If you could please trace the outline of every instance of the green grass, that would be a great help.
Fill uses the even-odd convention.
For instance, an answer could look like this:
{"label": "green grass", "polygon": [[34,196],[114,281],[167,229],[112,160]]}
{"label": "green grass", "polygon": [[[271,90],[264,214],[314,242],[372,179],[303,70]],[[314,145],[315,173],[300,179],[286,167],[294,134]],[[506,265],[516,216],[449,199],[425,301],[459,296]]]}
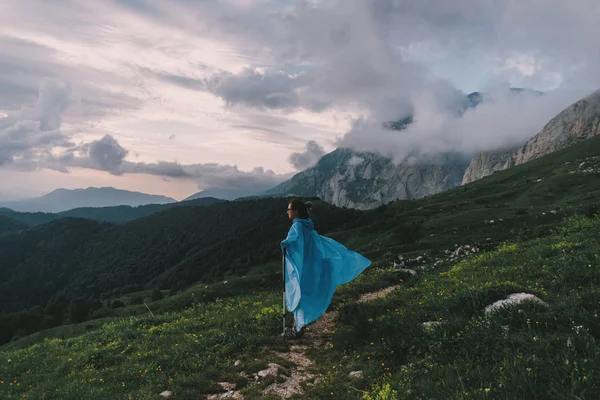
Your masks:
{"label": "green grass", "polygon": [[[324,377],[321,385],[309,389],[305,398],[361,399],[562,398],[595,398],[600,392],[600,358],[597,342],[600,337],[600,262],[599,219],[578,216],[564,220],[544,237],[507,242],[492,252],[474,255],[456,263],[446,262],[416,279],[378,263],[354,281],[339,290],[332,306],[338,308],[340,317],[329,351],[311,353],[317,360],[317,369]],[[267,349],[286,349],[279,337],[280,298],[278,293],[264,292],[192,305],[183,311],[123,318],[113,318],[93,331],[64,338],[45,339],[34,344],[5,346],[0,358],[0,392],[6,399],[122,398],[151,399],[164,390],[173,390],[176,399],[190,399],[220,391],[215,382],[229,380],[243,387],[248,383],[238,372],[255,373],[273,359],[265,356]],[[486,316],[483,311],[485,306],[514,292],[534,293],[548,304],[549,308],[527,303]],[[366,304],[353,301],[362,293],[395,284],[402,280],[406,282],[404,286],[384,298]],[[260,387],[243,390],[249,398],[260,398]],[[421,324],[426,321],[442,321],[441,327],[424,329]],[[348,373],[354,370],[364,370],[364,378],[349,378]],[[241,367],[233,367],[236,359],[244,361]]]}
{"label": "green grass", "polygon": [[173,390],[177,399],[197,399],[200,394],[220,392],[215,379],[229,379],[242,385],[244,381],[237,373],[240,369],[233,366],[236,359],[242,359],[249,374],[264,368],[262,361],[256,362],[251,355],[260,356],[262,346],[279,345],[280,310],[278,297],[270,292],[252,296],[232,298],[194,306],[181,312],[113,320],[94,332],[63,339],[47,339],[24,348],[5,349],[0,355],[0,391],[3,399],[98,399],[119,398],[154,399],[164,390]]}
{"label": "green grass", "polygon": [[[600,337],[600,243],[599,238],[600,220],[574,216],[567,220],[549,236],[506,244],[491,252],[475,256],[437,272],[424,275],[410,287],[405,287],[371,304],[344,304],[340,310],[340,323],[333,339],[333,348],[338,351],[322,360],[323,372],[328,378],[306,398],[369,399],[450,399],[475,398],[530,399],[597,398],[600,393],[600,349],[598,341]],[[484,307],[515,292],[525,292],[535,294],[548,304],[549,308],[532,303],[526,303],[485,316]],[[346,377],[351,370],[365,370],[365,378],[359,380]],[[439,321],[443,323],[440,327],[423,329],[422,322]],[[357,389],[350,392],[343,389],[349,386]]]}
{"label": "green grass", "polygon": [[[600,219],[589,217],[600,200],[600,182],[596,173],[570,172],[600,151],[600,137],[589,141],[439,195],[415,201],[397,201],[373,213],[385,216],[373,224],[329,235],[371,258],[375,264],[350,284],[338,289],[331,306],[339,311],[340,318],[328,349],[310,352],[324,380],[316,387],[307,387],[306,399],[453,399],[476,398],[515,399],[592,399],[600,397],[600,356],[597,343],[600,338]],[[246,277],[227,277],[228,283],[202,284],[149,304],[150,292],[128,294],[121,299],[126,306],[106,311],[100,318],[77,325],[64,326],[30,335],[0,348],[0,397],[4,399],[103,399],[112,398],[155,399],[164,389],[173,391],[175,399],[197,399],[220,390],[214,382],[231,381],[244,388],[248,383],[238,372],[255,373],[275,359],[268,352],[288,348],[280,339],[280,265],[276,261],[253,269]],[[489,238],[499,246],[493,251],[422,268],[417,279],[389,266],[398,255],[439,257],[456,246]],[[514,292],[534,293],[550,307],[527,303],[486,316],[485,306]],[[367,304],[354,302],[362,294],[402,282],[403,286],[386,297]],[[402,230],[417,221],[421,229],[415,241],[408,240]],[[269,383],[242,390],[248,399],[261,399],[260,389]],[[143,298],[154,314],[153,318],[144,305],[128,305],[135,295]],[[423,329],[422,322],[441,321],[441,327]],[[364,378],[348,378],[349,371],[364,370]],[[244,363],[239,368],[232,365],[238,358]]]}

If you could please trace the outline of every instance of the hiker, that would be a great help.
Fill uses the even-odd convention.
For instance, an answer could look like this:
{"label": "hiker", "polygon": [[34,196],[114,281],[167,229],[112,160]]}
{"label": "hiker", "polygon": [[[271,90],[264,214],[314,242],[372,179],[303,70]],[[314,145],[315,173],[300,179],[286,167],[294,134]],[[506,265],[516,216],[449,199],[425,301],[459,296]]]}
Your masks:
{"label": "hiker", "polygon": [[311,204],[295,199],[289,202],[287,212],[288,216],[293,222],[286,239],[281,242],[281,247],[284,253],[285,304],[288,310],[292,312],[294,319],[293,327],[285,329],[284,338],[294,339],[302,337],[305,326],[316,320],[324,314],[330,303],[337,286],[352,281],[370,265],[371,261],[334,240],[320,235],[315,230],[309,212]]}

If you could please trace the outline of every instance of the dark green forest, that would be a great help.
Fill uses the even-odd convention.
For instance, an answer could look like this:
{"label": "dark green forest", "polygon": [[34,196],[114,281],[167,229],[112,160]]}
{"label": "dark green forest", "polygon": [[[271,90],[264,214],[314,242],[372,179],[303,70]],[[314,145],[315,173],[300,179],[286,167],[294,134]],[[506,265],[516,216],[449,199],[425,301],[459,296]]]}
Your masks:
{"label": "dark green forest", "polygon": [[[244,276],[252,267],[277,260],[280,255],[279,242],[285,237],[290,224],[286,214],[287,199],[263,199],[218,203],[208,206],[187,206],[175,207],[120,225],[80,218],[61,218],[25,230],[22,223],[3,216],[4,225],[19,231],[0,236],[0,325],[2,342],[42,329],[68,323],[84,321],[102,308],[115,306],[110,299],[129,293],[144,290],[182,290],[199,281],[209,283],[224,279],[228,276]],[[314,213],[317,229],[323,233],[355,227],[367,221],[359,211],[342,209],[320,202]]]}

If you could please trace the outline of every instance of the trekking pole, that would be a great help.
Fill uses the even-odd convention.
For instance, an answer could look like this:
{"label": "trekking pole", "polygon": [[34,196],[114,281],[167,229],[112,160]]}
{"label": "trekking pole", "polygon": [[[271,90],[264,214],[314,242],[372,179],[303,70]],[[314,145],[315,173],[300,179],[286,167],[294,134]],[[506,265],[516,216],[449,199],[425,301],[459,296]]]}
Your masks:
{"label": "trekking pole", "polygon": [[282,270],[283,292],[282,313],[283,337],[284,341],[285,339],[285,330],[286,326],[285,319],[286,310],[285,291],[285,261],[286,251],[285,246],[283,250],[282,265]]}
{"label": "trekking pole", "polygon": [[283,327],[282,336],[285,341],[285,329],[286,325],[285,320],[286,309],[285,294],[285,259],[286,251],[284,246],[282,254],[282,275],[283,289],[282,294],[283,292],[282,299],[282,325]]}

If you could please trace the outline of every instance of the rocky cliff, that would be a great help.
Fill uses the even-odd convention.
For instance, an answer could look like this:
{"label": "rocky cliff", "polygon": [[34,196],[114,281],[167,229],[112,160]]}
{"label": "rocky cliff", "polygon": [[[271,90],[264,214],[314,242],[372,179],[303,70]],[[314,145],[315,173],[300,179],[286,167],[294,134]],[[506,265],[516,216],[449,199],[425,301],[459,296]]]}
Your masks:
{"label": "rocky cliff", "polygon": [[270,190],[265,194],[272,195],[301,196],[317,196],[327,202],[340,206],[362,209],[371,209],[397,199],[413,199],[435,194],[459,185],[469,161],[459,154],[445,154],[412,163],[394,164],[391,159],[372,153],[357,152],[347,149],[338,149],[322,157],[316,166],[297,174],[291,179]]}
{"label": "rocky cliff", "polygon": [[[413,199],[436,194],[460,185],[465,178],[470,181],[492,173],[496,170],[508,168],[514,164],[513,149],[479,154],[472,160],[463,154],[447,153],[414,162],[395,164],[389,159],[374,153],[357,152],[347,149],[338,149],[321,158],[317,165],[297,174],[291,179],[264,193],[273,196],[277,195],[310,197],[315,196],[335,205],[361,209],[371,209],[398,199]],[[456,105],[457,116],[470,108],[474,108],[485,101],[486,93],[472,92]],[[412,115],[383,125],[387,128],[398,131],[406,129],[413,121]],[[518,94],[524,89],[512,88],[511,92]],[[465,173],[470,164],[470,170]]]}
{"label": "rocky cliff", "polygon": [[475,156],[465,172],[462,182],[464,184],[480,179],[496,171],[506,169],[526,162],[566,147],[574,143],[600,134],[600,89],[568,107],[547,123],[539,133],[524,144],[516,148],[482,152]]}

